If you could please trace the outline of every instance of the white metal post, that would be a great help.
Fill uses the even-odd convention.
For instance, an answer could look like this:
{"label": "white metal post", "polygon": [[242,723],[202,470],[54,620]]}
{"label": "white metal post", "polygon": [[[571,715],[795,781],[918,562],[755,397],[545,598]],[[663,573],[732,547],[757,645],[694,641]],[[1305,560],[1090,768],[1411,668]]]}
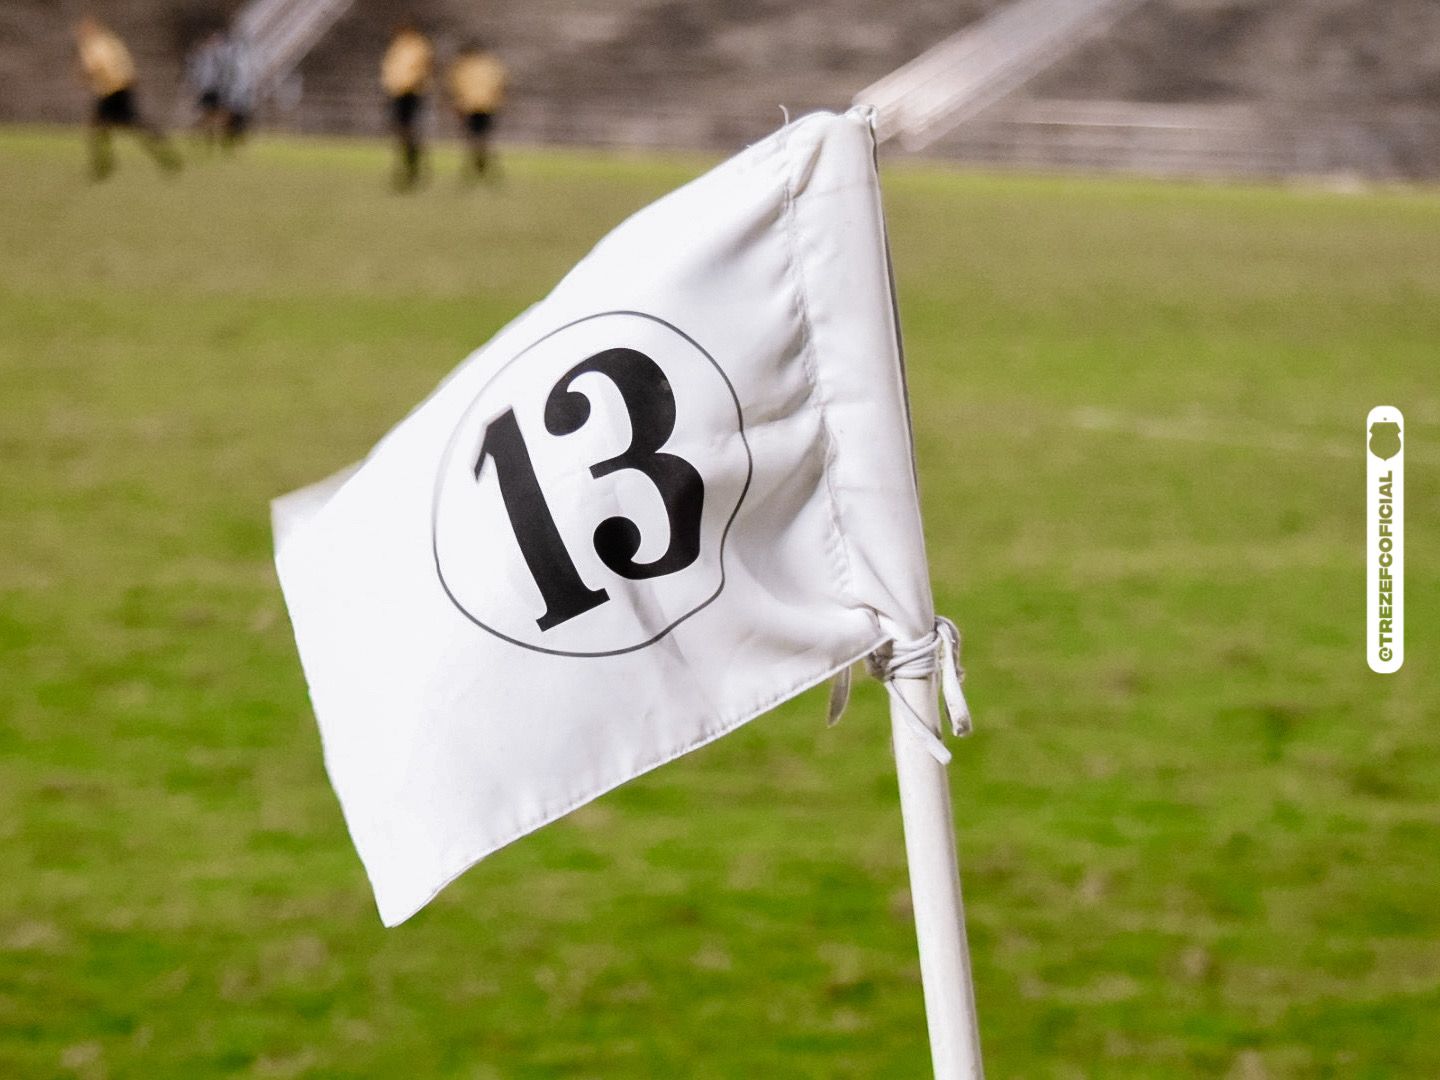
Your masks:
{"label": "white metal post", "polygon": [[[905,707],[891,696],[891,718],[914,915],[935,1080],[982,1080],[983,1074],[975,1000],[965,927],[947,771],[917,738],[901,711]],[[894,678],[892,686],[931,729],[939,733],[940,725],[935,675],[920,678]]]}

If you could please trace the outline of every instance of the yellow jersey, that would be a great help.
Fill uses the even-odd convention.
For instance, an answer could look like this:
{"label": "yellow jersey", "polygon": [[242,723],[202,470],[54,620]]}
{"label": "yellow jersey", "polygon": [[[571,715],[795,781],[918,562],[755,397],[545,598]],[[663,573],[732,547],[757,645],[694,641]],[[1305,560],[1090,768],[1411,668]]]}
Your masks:
{"label": "yellow jersey", "polygon": [[459,57],[454,63],[449,74],[449,88],[451,97],[458,111],[465,114],[494,113],[503,105],[507,73],[501,61],[487,53],[473,53]]}
{"label": "yellow jersey", "polygon": [[134,63],[128,50],[116,35],[106,30],[98,29],[84,35],[78,46],[81,66],[95,96],[104,97],[130,87],[134,83],[135,75]]}
{"label": "yellow jersey", "polygon": [[413,31],[403,31],[395,37],[384,55],[381,70],[381,81],[386,93],[393,97],[424,92],[430,78],[433,60],[433,50],[428,40],[420,33]]}

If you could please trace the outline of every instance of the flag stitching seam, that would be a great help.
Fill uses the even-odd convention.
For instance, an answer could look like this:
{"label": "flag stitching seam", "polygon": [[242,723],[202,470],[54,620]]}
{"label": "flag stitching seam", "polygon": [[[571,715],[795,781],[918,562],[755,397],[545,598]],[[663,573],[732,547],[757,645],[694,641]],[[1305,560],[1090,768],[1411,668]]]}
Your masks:
{"label": "flag stitching seam", "polygon": [[813,333],[804,275],[800,265],[797,235],[798,226],[795,210],[795,195],[788,169],[792,156],[786,154],[787,172],[783,179],[783,197],[787,244],[787,262],[796,295],[802,341],[801,357],[803,369],[810,387],[824,442],[824,461],[823,476],[831,527],[830,546],[839,571],[839,587],[851,605],[860,606],[855,597],[849,553],[840,524],[839,502],[833,486],[832,470],[835,460],[835,440],[826,414],[823,392],[814,350]]}

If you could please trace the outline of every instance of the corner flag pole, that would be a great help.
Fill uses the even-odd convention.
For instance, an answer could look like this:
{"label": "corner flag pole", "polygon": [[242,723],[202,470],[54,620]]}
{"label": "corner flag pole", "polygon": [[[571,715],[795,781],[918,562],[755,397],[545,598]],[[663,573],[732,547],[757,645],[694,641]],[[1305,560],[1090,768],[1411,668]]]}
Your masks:
{"label": "corner flag pole", "polygon": [[[965,926],[947,771],[917,738],[902,710],[905,706],[890,695],[891,720],[914,915],[935,1080],[983,1080],[979,1032]],[[919,678],[896,677],[893,682],[894,689],[937,736],[940,729],[936,675]]]}

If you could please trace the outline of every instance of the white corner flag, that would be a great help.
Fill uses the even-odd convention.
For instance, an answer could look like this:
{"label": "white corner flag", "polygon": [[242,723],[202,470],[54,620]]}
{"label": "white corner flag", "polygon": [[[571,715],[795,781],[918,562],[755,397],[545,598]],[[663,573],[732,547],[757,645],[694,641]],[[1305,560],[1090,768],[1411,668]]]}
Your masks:
{"label": "white corner flag", "polygon": [[[703,745],[868,656],[890,677],[931,677],[938,671],[961,723],[951,629],[932,610],[872,133],[864,113],[805,116],[622,223],[548,295],[468,358],[355,468],[274,503],[278,569],[323,740],[326,764],[386,925],[405,921],[476,860],[643,772]],[[904,707],[918,747],[940,759],[947,756],[923,705]]]}

